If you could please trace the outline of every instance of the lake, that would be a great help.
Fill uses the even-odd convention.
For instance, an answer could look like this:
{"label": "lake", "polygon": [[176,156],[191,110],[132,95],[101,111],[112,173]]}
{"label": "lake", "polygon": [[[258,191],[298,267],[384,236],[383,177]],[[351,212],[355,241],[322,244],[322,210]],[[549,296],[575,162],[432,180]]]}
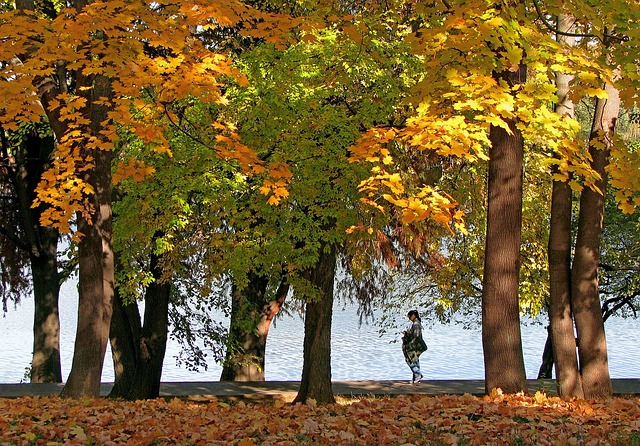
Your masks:
{"label": "lake", "polygon": [[[337,380],[403,380],[411,378],[411,374],[403,359],[398,335],[389,333],[379,336],[379,327],[370,324],[359,326],[355,307],[335,306],[332,333],[332,379]],[[425,321],[423,334],[430,349],[420,357],[425,379],[484,379],[484,372],[480,329],[465,329],[459,325],[447,325]],[[8,313],[0,321],[0,339],[4,340],[0,353],[0,383],[18,383],[25,379],[25,372],[30,363],[33,338],[33,299],[25,299],[17,309],[10,308]],[[266,380],[275,381],[299,380],[301,376],[304,324],[301,318],[295,316],[279,318],[270,331],[267,345],[265,374]],[[640,345],[636,338],[640,321],[633,319],[610,318],[606,324],[610,371],[612,378],[640,378]],[[67,377],[71,368],[77,311],[77,293],[74,283],[69,282],[62,286],[60,299],[61,315],[61,354],[63,377]],[[175,360],[179,347],[176,342],[170,340],[165,358],[162,380],[166,382],[187,381],[218,381],[222,368],[217,364],[210,364],[207,371],[193,372],[177,366]],[[546,336],[546,329],[540,324],[522,326],[522,338],[527,377],[536,379]],[[108,351],[103,376],[103,382],[113,381],[113,368]]]}

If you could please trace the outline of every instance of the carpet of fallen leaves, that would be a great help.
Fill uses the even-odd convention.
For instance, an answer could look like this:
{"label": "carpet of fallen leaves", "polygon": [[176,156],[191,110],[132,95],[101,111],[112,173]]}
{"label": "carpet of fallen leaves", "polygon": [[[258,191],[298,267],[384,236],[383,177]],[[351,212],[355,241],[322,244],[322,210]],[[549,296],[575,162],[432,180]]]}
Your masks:
{"label": "carpet of fallen leaves", "polygon": [[130,402],[106,399],[73,400],[56,397],[27,397],[15,399],[0,399],[0,445],[117,445],[121,444],[142,445],[401,445],[640,445],[640,397],[618,398],[607,401],[568,401],[538,393],[534,395],[507,395],[495,390],[492,395],[481,398],[469,395],[457,396],[405,396],[343,400],[333,405],[293,404],[280,400],[252,401],[209,400],[201,402],[179,399]]}

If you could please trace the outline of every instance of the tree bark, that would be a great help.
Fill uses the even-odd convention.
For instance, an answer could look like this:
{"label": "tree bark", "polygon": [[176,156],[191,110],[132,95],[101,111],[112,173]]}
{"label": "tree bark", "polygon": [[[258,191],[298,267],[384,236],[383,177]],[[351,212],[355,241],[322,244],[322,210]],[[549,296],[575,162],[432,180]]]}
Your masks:
{"label": "tree bark", "polygon": [[[83,234],[78,250],[79,272],[78,287],[79,291],[78,324],[71,371],[68,380],[61,393],[62,397],[99,397],[102,370],[108,339],[111,316],[114,285],[113,254],[111,238],[110,174],[110,164],[111,152],[102,151],[95,153],[96,167],[90,171],[87,180],[96,190],[92,200],[96,209],[91,222],[87,222],[80,216],[78,220],[78,231]],[[102,159],[108,157],[109,161]]]}
{"label": "tree bark", "polygon": [[557,389],[560,397],[584,397],[578,366],[571,302],[571,228],[571,190],[568,182],[554,181],[552,192],[551,217],[548,253],[550,284],[550,302],[549,309],[550,331],[549,335],[552,341],[553,355],[555,365]]}
{"label": "tree bark", "polygon": [[[556,169],[553,173],[565,175],[565,181],[554,181],[552,188],[550,227],[548,253],[550,295],[549,316],[550,324],[549,337],[551,342],[556,374],[556,383],[559,396],[582,398],[584,395],[578,367],[571,301],[571,231],[572,209],[572,193],[569,183],[570,178],[568,174],[560,172]],[[558,114],[572,118],[574,114],[574,103],[569,99],[571,75],[556,72],[556,81],[558,100],[555,110]],[[558,19],[558,31],[563,32],[570,31],[574,22],[573,16],[561,15]],[[559,35],[558,40],[572,46],[575,38],[563,35]]]}
{"label": "tree bark", "polygon": [[35,4],[34,0],[16,0],[16,9],[19,10],[33,10],[35,6]]}
{"label": "tree bark", "polygon": [[61,278],[58,271],[57,252],[59,233],[57,229],[41,226],[39,221],[43,206],[32,208],[36,188],[48,164],[54,148],[53,137],[41,137],[35,129],[23,139],[16,161],[16,172],[13,180],[18,202],[19,222],[24,239],[24,247],[28,252],[32,277],[34,301],[34,319],[33,330],[34,334],[32,363],[30,373],[30,381],[34,383],[61,382],[62,378],[60,359],[60,328],[58,303]]}
{"label": "tree bark", "polygon": [[110,341],[114,371],[114,385],[108,397],[115,398],[124,398],[130,388],[134,386],[136,381],[136,371],[138,364],[140,339],[142,338],[142,327],[141,318],[138,306],[135,302],[125,304],[116,287],[114,296],[112,317],[110,328]]}
{"label": "tree bark", "polygon": [[[61,393],[65,397],[99,397],[102,369],[109,335],[114,289],[114,256],[112,242],[111,169],[112,151],[84,148],[84,159],[93,159],[94,166],[85,172],[84,180],[94,188],[94,194],[88,197],[95,211],[89,223],[80,214],[78,218],[78,231],[83,235],[78,248],[79,272],[78,287],[79,291],[78,324],[71,371],[68,380]],[[86,114],[89,118],[91,132],[99,138],[103,120],[107,119],[107,107],[93,103],[103,97],[110,97],[112,93],[109,80],[101,76],[86,78],[79,77],[78,88],[81,92],[83,86],[92,87],[87,90],[90,94]]]}
{"label": "tree bark", "polygon": [[[596,183],[601,193],[585,187],[581,193],[578,229],[572,272],[572,306],[576,326],[578,350],[584,394],[585,398],[610,398],[612,394],[608,363],[606,339],[598,289],[598,276],[597,271],[599,260],[600,241],[604,224],[604,209],[607,179],[606,167],[608,162],[615,125],[619,113],[620,103],[618,92],[612,85],[608,84],[604,87],[608,94],[608,99],[597,99],[590,140],[590,153],[592,157],[592,168],[602,176]],[[598,142],[602,144],[604,148],[598,148]],[[606,140],[601,142],[602,134]]]}
{"label": "tree bark", "polygon": [[144,320],[142,324],[137,304],[133,302],[126,304],[118,297],[114,304],[110,335],[115,375],[114,385],[109,396],[115,398],[134,400],[158,398],[168,335],[168,313],[172,283],[162,281],[163,273],[160,260],[157,255],[151,253],[150,266],[154,280],[150,283],[145,292],[145,303]]}
{"label": "tree bark", "polygon": [[268,278],[252,273],[249,276],[249,285],[243,289],[239,289],[234,285],[232,293],[232,309],[230,325],[230,335],[228,340],[225,360],[221,376],[221,381],[264,381],[267,336],[270,328],[271,322],[280,309],[286,298],[289,287],[285,282],[281,283],[273,299],[269,298],[267,293],[268,283]]}
{"label": "tree bark", "polygon": [[[522,178],[524,142],[515,120],[505,119],[513,134],[500,127],[491,126],[489,138],[491,142],[489,153],[487,225],[482,300],[482,333],[485,373],[485,392],[490,393],[493,388],[499,388],[506,393],[515,393],[528,390],[522,348],[518,302],[522,209]],[[524,82],[526,67],[521,67],[520,71],[504,73],[500,76],[512,85]]]}
{"label": "tree bark", "polygon": [[30,373],[30,383],[41,383],[62,382],[62,374],[60,358],[60,336],[59,303],[60,280],[57,265],[57,253],[58,231],[51,228],[39,228],[41,249],[40,254],[31,256],[31,265],[34,295],[34,322],[33,331],[34,335],[33,348],[33,355]]}
{"label": "tree bark", "polygon": [[322,250],[317,264],[311,273],[311,281],[321,291],[318,297],[307,302],[305,314],[305,333],[303,347],[303,365],[302,376],[299,390],[294,402],[305,402],[311,398],[320,404],[335,403],[331,380],[331,329],[334,292],[334,283],[337,255],[335,246],[331,245],[327,251]]}

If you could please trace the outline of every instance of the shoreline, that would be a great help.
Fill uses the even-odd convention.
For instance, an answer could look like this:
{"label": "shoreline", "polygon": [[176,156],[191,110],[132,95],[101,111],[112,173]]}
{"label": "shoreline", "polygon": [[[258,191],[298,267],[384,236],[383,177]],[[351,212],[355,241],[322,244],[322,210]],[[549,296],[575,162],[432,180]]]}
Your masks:
{"label": "shoreline", "polygon": [[[484,395],[484,380],[424,380],[414,385],[405,380],[384,380],[380,381],[370,380],[332,381],[333,392],[337,396],[355,397],[372,396],[412,395],[418,394],[425,395],[461,395],[465,394]],[[159,398],[209,397],[283,397],[297,394],[300,382],[296,381],[225,382],[221,381],[202,381],[200,382],[161,382]],[[31,396],[58,396],[65,383],[19,384],[0,384],[0,398],[15,398]],[[611,379],[614,396],[629,395],[640,395],[640,378]],[[550,396],[556,394],[555,380],[551,379],[546,380],[528,379],[528,394],[541,391]],[[106,382],[101,384],[101,396],[106,397],[114,384]]]}

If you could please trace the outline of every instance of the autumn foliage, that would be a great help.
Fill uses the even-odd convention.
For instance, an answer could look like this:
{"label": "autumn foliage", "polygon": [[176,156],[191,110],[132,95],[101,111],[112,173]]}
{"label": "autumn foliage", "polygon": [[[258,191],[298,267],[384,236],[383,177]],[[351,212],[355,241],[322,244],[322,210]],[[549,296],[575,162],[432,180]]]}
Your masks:
{"label": "autumn foliage", "polygon": [[94,444],[108,445],[117,444],[192,445],[231,444],[244,446],[281,444],[384,445],[492,445],[515,444],[558,445],[640,445],[640,400],[636,398],[618,398],[603,402],[562,400],[539,392],[535,396],[504,395],[499,391],[495,391],[482,399],[471,395],[455,396],[401,396],[393,398],[350,400],[337,404],[321,406],[312,403],[291,405],[277,399],[273,404],[266,402],[226,402],[216,400],[200,403],[176,399],[126,402],[105,399],[85,400],[71,400],[54,397],[7,399],[0,400],[0,443],[21,445]]}
{"label": "autumn foliage", "polygon": [[[282,40],[290,23],[283,18],[276,34],[271,28],[274,16],[264,16],[239,2],[207,2],[199,3],[185,2],[163,5],[143,2],[112,1],[90,3],[80,11],[75,8],[64,8],[52,19],[35,11],[18,9],[0,13],[0,22],[3,32],[3,43],[0,47],[0,60],[12,62],[0,65],[0,78],[4,80],[0,104],[0,124],[6,131],[17,131],[24,123],[40,121],[44,112],[59,141],[52,169],[44,173],[35,204],[45,203],[51,206],[42,214],[41,223],[59,228],[64,232],[71,231],[70,221],[79,210],[88,218],[93,210],[85,201],[86,196],[94,193],[93,187],[82,179],[82,172],[95,167],[93,158],[82,155],[80,147],[110,151],[118,145],[119,135],[127,132],[139,138],[153,152],[171,154],[166,134],[168,127],[180,120],[169,105],[190,96],[215,104],[225,103],[221,85],[232,82],[243,84],[247,79],[233,67],[227,56],[209,49],[194,33],[196,29],[203,33],[212,28],[231,26],[240,22],[245,23],[245,35],[273,42]],[[211,123],[217,144],[215,149],[220,156],[236,159],[245,166],[259,163],[252,151],[238,142],[232,130],[222,123]],[[142,178],[153,171],[140,163],[119,163],[114,181],[129,177]],[[105,121],[91,123],[90,112],[94,107],[105,107],[108,111]],[[64,72],[78,77],[70,87]]]}

